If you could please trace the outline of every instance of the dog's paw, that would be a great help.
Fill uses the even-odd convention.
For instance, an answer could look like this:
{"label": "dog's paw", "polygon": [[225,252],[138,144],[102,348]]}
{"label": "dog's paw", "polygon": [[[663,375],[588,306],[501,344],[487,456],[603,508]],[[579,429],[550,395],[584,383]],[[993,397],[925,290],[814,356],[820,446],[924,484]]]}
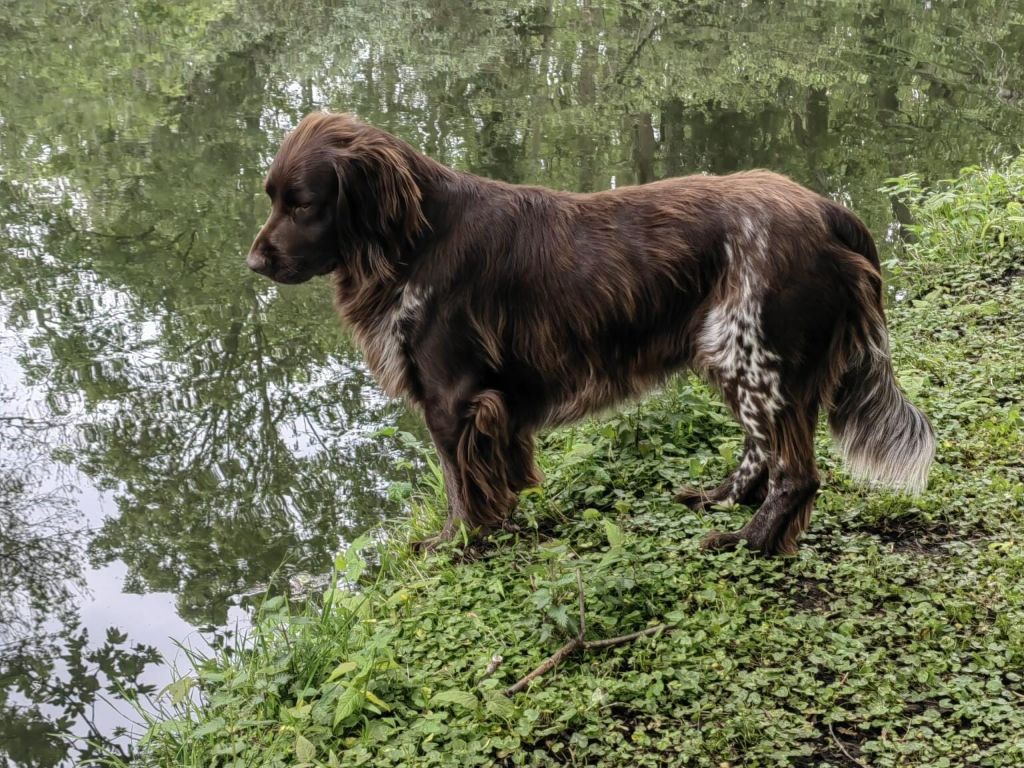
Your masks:
{"label": "dog's paw", "polygon": [[501,532],[519,534],[523,532],[523,529],[517,524],[507,519],[501,525],[497,530],[497,532]]}
{"label": "dog's paw", "polygon": [[702,510],[713,505],[716,501],[707,491],[697,488],[689,486],[682,486],[674,496],[674,500],[696,511]]}
{"label": "dog's paw", "polygon": [[421,540],[411,541],[409,545],[413,553],[420,555],[427,555],[436,551],[443,544],[448,541],[438,534]]}
{"label": "dog's paw", "polygon": [[700,544],[702,549],[720,551],[733,550],[737,548],[740,542],[744,540],[738,532],[730,532],[712,531],[703,538]]}
{"label": "dog's paw", "polygon": [[460,538],[453,538],[440,534],[418,541],[410,542],[410,547],[415,555],[428,556],[434,554],[443,554],[456,564],[470,563],[480,559],[494,546],[492,541],[484,536],[465,541]]}

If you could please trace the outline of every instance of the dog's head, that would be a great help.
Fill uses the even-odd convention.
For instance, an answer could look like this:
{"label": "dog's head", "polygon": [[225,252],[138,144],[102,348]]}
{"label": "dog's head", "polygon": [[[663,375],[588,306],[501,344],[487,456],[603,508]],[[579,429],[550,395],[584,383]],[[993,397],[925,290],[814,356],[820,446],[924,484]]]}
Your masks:
{"label": "dog's head", "polygon": [[257,235],[246,261],[249,268],[280,283],[299,283],[340,268],[387,273],[396,250],[415,238],[423,224],[420,189],[412,170],[416,152],[394,137],[343,114],[311,113],[285,139],[266,176],[265,187],[273,205],[269,217]]}

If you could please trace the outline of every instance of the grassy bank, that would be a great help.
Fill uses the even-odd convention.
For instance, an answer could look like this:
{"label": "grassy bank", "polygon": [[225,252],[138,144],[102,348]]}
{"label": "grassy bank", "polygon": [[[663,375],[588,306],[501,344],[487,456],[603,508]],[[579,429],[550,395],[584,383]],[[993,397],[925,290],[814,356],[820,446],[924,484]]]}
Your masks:
{"label": "grassy bank", "polygon": [[[997,171],[973,171],[923,192],[912,178],[893,183],[916,217],[915,242],[898,253],[890,283],[900,291],[889,316],[900,382],[935,422],[940,451],[928,492],[916,499],[863,490],[847,479],[822,434],[818,443],[824,483],[814,518],[796,558],[765,560],[747,552],[707,553],[697,547],[701,535],[713,528],[739,528],[751,511],[737,507],[697,515],[671,502],[671,488],[684,483],[713,484],[732,466],[741,436],[712,395],[686,379],[619,415],[553,433],[542,442],[546,483],[523,498],[520,535],[507,535],[478,562],[455,566],[447,555],[413,559],[394,543],[378,548],[379,569],[365,569],[363,542],[338,558],[339,578],[361,585],[357,592],[330,589],[303,607],[267,600],[257,618],[251,653],[197,661],[198,671],[172,685],[140,748],[140,766],[723,765],[1007,766],[1024,764],[1024,351],[1024,162]],[[612,637],[663,624],[665,629],[620,645],[577,652],[514,696],[502,692],[580,631],[581,605],[586,641]],[[438,483],[428,479],[409,497],[415,520],[395,536],[435,524],[442,505]]]}

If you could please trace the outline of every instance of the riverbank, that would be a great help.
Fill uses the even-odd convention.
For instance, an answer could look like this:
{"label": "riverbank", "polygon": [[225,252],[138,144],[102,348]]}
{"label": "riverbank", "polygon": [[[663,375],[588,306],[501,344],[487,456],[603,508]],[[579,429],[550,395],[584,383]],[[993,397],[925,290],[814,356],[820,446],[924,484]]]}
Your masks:
{"label": "riverbank", "polygon": [[[357,592],[330,589],[302,608],[267,599],[256,620],[251,653],[196,661],[197,671],[172,685],[140,746],[139,765],[607,765],[860,765],[883,766],[1020,765],[1024,757],[1024,351],[1024,163],[1017,161],[1000,171],[975,170],[925,191],[910,177],[892,183],[913,214],[912,240],[889,265],[895,297],[888,317],[899,380],[936,426],[940,449],[927,493],[916,499],[858,488],[847,478],[821,429],[818,445],[823,489],[798,556],[768,560],[744,552],[708,553],[697,547],[704,532],[739,527],[750,514],[740,507],[696,514],[670,501],[674,486],[714,484],[733,464],[742,444],[739,431],[709,391],[687,379],[615,416],[554,432],[542,441],[543,488],[523,494],[519,534],[506,534],[476,562],[453,566],[450,555],[414,558],[398,543],[435,527],[443,505],[438,477],[430,474],[407,498],[414,519],[373,552],[360,542],[337,560],[339,579],[360,584]],[[609,648],[586,647],[509,697],[502,692],[581,632],[588,642],[653,628],[650,633]]]}

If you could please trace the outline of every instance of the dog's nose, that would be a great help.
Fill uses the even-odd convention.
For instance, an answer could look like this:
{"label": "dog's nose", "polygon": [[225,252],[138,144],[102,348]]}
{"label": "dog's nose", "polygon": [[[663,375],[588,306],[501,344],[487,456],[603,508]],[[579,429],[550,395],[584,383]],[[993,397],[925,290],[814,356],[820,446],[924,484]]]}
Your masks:
{"label": "dog's nose", "polygon": [[255,247],[249,253],[246,259],[246,264],[248,268],[257,273],[264,274],[270,269],[270,261],[263,251]]}

